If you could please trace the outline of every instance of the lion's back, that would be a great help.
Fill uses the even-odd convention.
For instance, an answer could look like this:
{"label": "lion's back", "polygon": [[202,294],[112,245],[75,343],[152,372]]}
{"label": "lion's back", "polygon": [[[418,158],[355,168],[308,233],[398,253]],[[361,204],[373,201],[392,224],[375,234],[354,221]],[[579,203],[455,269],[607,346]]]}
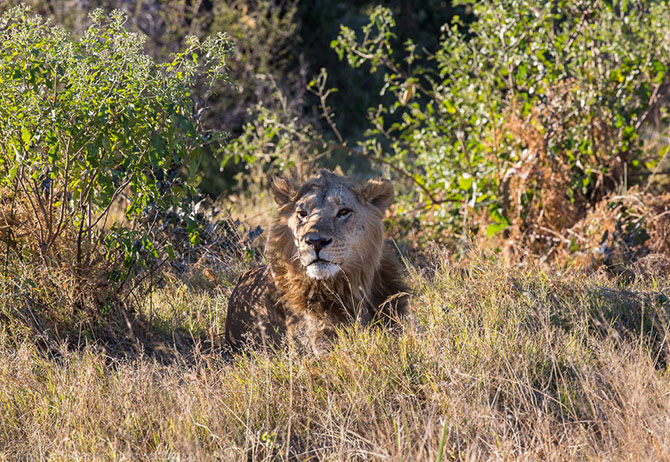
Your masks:
{"label": "lion's back", "polygon": [[265,265],[245,273],[241,276],[229,299],[225,330],[226,343],[235,349],[240,348],[245,342],[250,341],[256,344],[272,345],[278,344],[285,335],[286,331],[285,317],[277,296],[277,291],[273,282],[270,270]]}

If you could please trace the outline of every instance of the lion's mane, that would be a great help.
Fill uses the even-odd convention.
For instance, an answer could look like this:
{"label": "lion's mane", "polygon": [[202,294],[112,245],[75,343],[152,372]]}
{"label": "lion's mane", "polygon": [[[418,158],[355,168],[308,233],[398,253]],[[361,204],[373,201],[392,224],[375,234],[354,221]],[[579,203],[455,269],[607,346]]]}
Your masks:
{"label": "lion's mane", "polygon": [[403,278],[403,270],[391,245],[384,241],[383,208],[372,205],[360,209],[365,233],[353,256],[354,261],[347,261],[347,269],[330,279],[320,280],[310,278],[296,257],[295,237],[288,223],[297,200],[308,191],[320,189],[326,192],[332,181],[344,182],[363,203],[374,202],[375,187],[389,186],[373,179],[366,185],[360,186],[328,171],[320,171],[318,176],[299,186],[283,177],[273,183],[273,192],[280,206],[269,232],[266,250],[268,265],[242,276],[229,302],[226,330],[226,338],[233,347],[239,346],[243,337],[250,337],[258,343],[275,343],[288,333],[303,346],[316,352],[326,349],[337,326],[357,322],[365,326],[372,323],[393,327],[408,313],[408,290]]}

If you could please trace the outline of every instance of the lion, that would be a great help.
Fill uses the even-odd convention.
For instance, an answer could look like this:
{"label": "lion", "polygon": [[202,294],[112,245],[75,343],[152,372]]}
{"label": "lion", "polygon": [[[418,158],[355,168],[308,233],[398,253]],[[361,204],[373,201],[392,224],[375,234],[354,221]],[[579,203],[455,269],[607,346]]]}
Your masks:
{"label": "lion", "polygon": [[284,177],[276,179],[272,185],[272,193],[279,208],[270,228],[266,246],[267,264],[242,275],[229,300],[225,331],[226,342],[236,351],[246,343],[277,347],[287,337],[294,340],[301,349],[318,354],[328,351],[338,327],[358,323],[363,326],[374,324],[397,329],[409,310],[408,290],[403,277],[403,269],[391,245],[385,242],[383,217],[394,197],[394,186],[388,179],[372,179],[363,185],[327,170],[320,170],[316,176],[299,184]]}

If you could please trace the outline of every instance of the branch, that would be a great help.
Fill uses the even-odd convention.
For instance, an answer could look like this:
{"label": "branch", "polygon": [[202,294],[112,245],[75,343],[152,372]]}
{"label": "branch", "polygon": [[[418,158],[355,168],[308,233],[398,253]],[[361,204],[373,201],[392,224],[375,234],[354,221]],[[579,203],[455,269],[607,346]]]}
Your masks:
{"label": "branch", "polygon": [[[419,181],[412,175],[389,160],[361,151],[348,147],[343,137],[337,128],[332,118],[332,115],[326,103],[327,98],[332,90],[325,90],[327,76],[326,71],[322,69],[315,86],[316,90],[308,87],[309,91],[313,93],[319,97],[322,114],[325,119],[338,140],[338,143],[330,143],[323,140],[319,142],[310,141],[309,143],[315,146],[325,146],[328,150],[339,149],[345,151],[350,154],[357,155],[367,158],[371,161],[381,163],[388,166],[403,177],[409,179],[421,189],[430,200],[432,205],[436,205],[449,202],[460,203],[460,200],[446,198],[438,199],[434,195],[424,184]],[[395,139],[386,133],[383,127],[376,127],[389,139]],[[410,146],[403,146],[411,152],[413,151]]]}
{"label": "branch", "polygon": [[460,200],[445,198],[438,199],[429,189],[412,175],[389,160],[349,147],[344,144],[321,141],[323,142],[311,142],[312,145],[319,146],[326,146],[329,150],[338,149],[342,150],[350,154],[361,156],[370,160],[371,161],[381,163],[388,166],[402,176],[410,180],[420,188],[426,195],[429,198],[432,205],[438,205],[444,203],[460,203]]}

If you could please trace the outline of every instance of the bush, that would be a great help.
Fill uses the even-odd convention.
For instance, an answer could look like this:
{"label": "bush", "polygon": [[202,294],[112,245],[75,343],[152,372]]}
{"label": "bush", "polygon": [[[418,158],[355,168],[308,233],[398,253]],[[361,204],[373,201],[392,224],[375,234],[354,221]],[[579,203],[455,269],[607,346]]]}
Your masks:
{"label": "bush", "polygon": [[[91,15],[92,25],[78,42],[72,41],[64,31],[38,16],[31,16],[26,7],[17,7],[4,14],[0,31],[4,58],[0,64],[0,151],[0,181],[3,187],[29,203],[38,229],[36,246],[42,259],[55,259],[53,251],[67,225],[74,224],[77,230],[77,265],[96,247],[104,242],[110,255],[123,250],[126,266],[132,266],[143,252],[154,258],[164,251],[151,238],[152,222],[145,220],[148,210],[187,205],[182,199],[193,193],[199,157],[204,145],[221,139],[222,133],[205,134],[199,129],[190,91],[201,76],[212,81],[222,74],[224,59],[232,47],[222,34],[202,42],[190,38],[188,47],[165,64],[157,64],[142,52],[143,38],[124,29],[125,16],[115,11],[108,19],[98,10]],[[106,226],[113,207],[122,194],[130,197],[123,213],[132,227]],[[198,239],[193,227],[192,240]]]}
{"label": "bush", "polygon": [[208,85],[225,74],[224,62],[232,47],[223,34],[202,41],[190,37],[186,48],[161,65],[143,52],[143,37],[125,30],[125,16],[116,10],[108,18],[98,10],[91,15],[92,24],[78,41],[72,40],[65,31],[20,6],[3,13],[0,25],[1,54],[0,65],[0,234],[3,274],[0,284],[5,300],[0,317],[22,321],[9,329],[42,338],[47,344],[69,338],[71,342],[96,338],[113,348],[128,349],[128,342],[137,348],[138,335],[151,332],[127,300],[148,276],[152,283],[154,269],[181,251],[173,230],[183,230],[191,246],[199,241],[199,216],[192,210],[202,153],[207,145],[221,142],[224,132],[208,133],[202,129],[193,97],[195,85]]}
{"label": "bush", "polygon": [[652,118],[657,126],[667,125],[668,117],[660,105],[669,92],[667,72],[670,61],[670,50],[666,38],[670,16],[667,2],[589,2],[578,0],[543,3],[532,0],[476,3],[477,21],[472,24],[467,37],[459,33],[460,21],[446,28],[437,53],[423,56],[411,41],[406,42],[402,62],[390,45],[395,23],[389,11],[379,7],[371,16],[362,38],[344,26],[333,45],[341,58],[346,58],[351,66],[383,67],[386,72],[384,90],[395,94],[395,103],[370,109],[371,130],[361,148],[411,174],[420,187],[414,196],[431,208],[435,224],[448,232],[477,232],[484,225],[488,236],[504,230],[525,236],[525,243],[547,244],[555,233],[571,226],[586,214],[586,209],[631,178],[653,169],[659,157],[644,157],[642,133]]}
{"label": "bush", "polygon": [[[477,19],[467,27],[458,17],[445,28],[437,50],[432,53],[407,40],[401,50],[394,46],[396,34],[392,11],[383,7],[375,8],[360,33],[344,26],[332,44],[337,54],[355,68],[366,66],[372,72],[384,71],[384,83],[379,92],[388,99],[368,111],[369,127],[362,142],[353,149],[335,125],[336,118],[325,99],[337,89],[327,87],[325,70],[311,84],[311,90],[317,94],[322,114],[332,128],[335,141],[301,128],[298,132],[283,133],[294,119],[278,117],[276,124],[266,113],[261,122],[249,125],[230,153],[276,164],[286,163],[286,151],[305,164],[327,151],[340,150],[371,160],[387,174],[394,174],[403,193],[398,209],[403,225],[422,229],[426,238],[479,235],[485,238],[499,234],[514,241],[526,252],[541,253],[566,242],[564,235],[600,201],[641,181],[655,172],[666,150],[645,150],[645,133],[666,127],[669,119],[663,104],[670,95],[667,71],[670,65],[670,47],[665,39],[670,29],[669,2],[589,2],[577,0],[544,3],[533,0],[478,2],[473,9]],[[579,247],[572,240],[568,247]]]}

